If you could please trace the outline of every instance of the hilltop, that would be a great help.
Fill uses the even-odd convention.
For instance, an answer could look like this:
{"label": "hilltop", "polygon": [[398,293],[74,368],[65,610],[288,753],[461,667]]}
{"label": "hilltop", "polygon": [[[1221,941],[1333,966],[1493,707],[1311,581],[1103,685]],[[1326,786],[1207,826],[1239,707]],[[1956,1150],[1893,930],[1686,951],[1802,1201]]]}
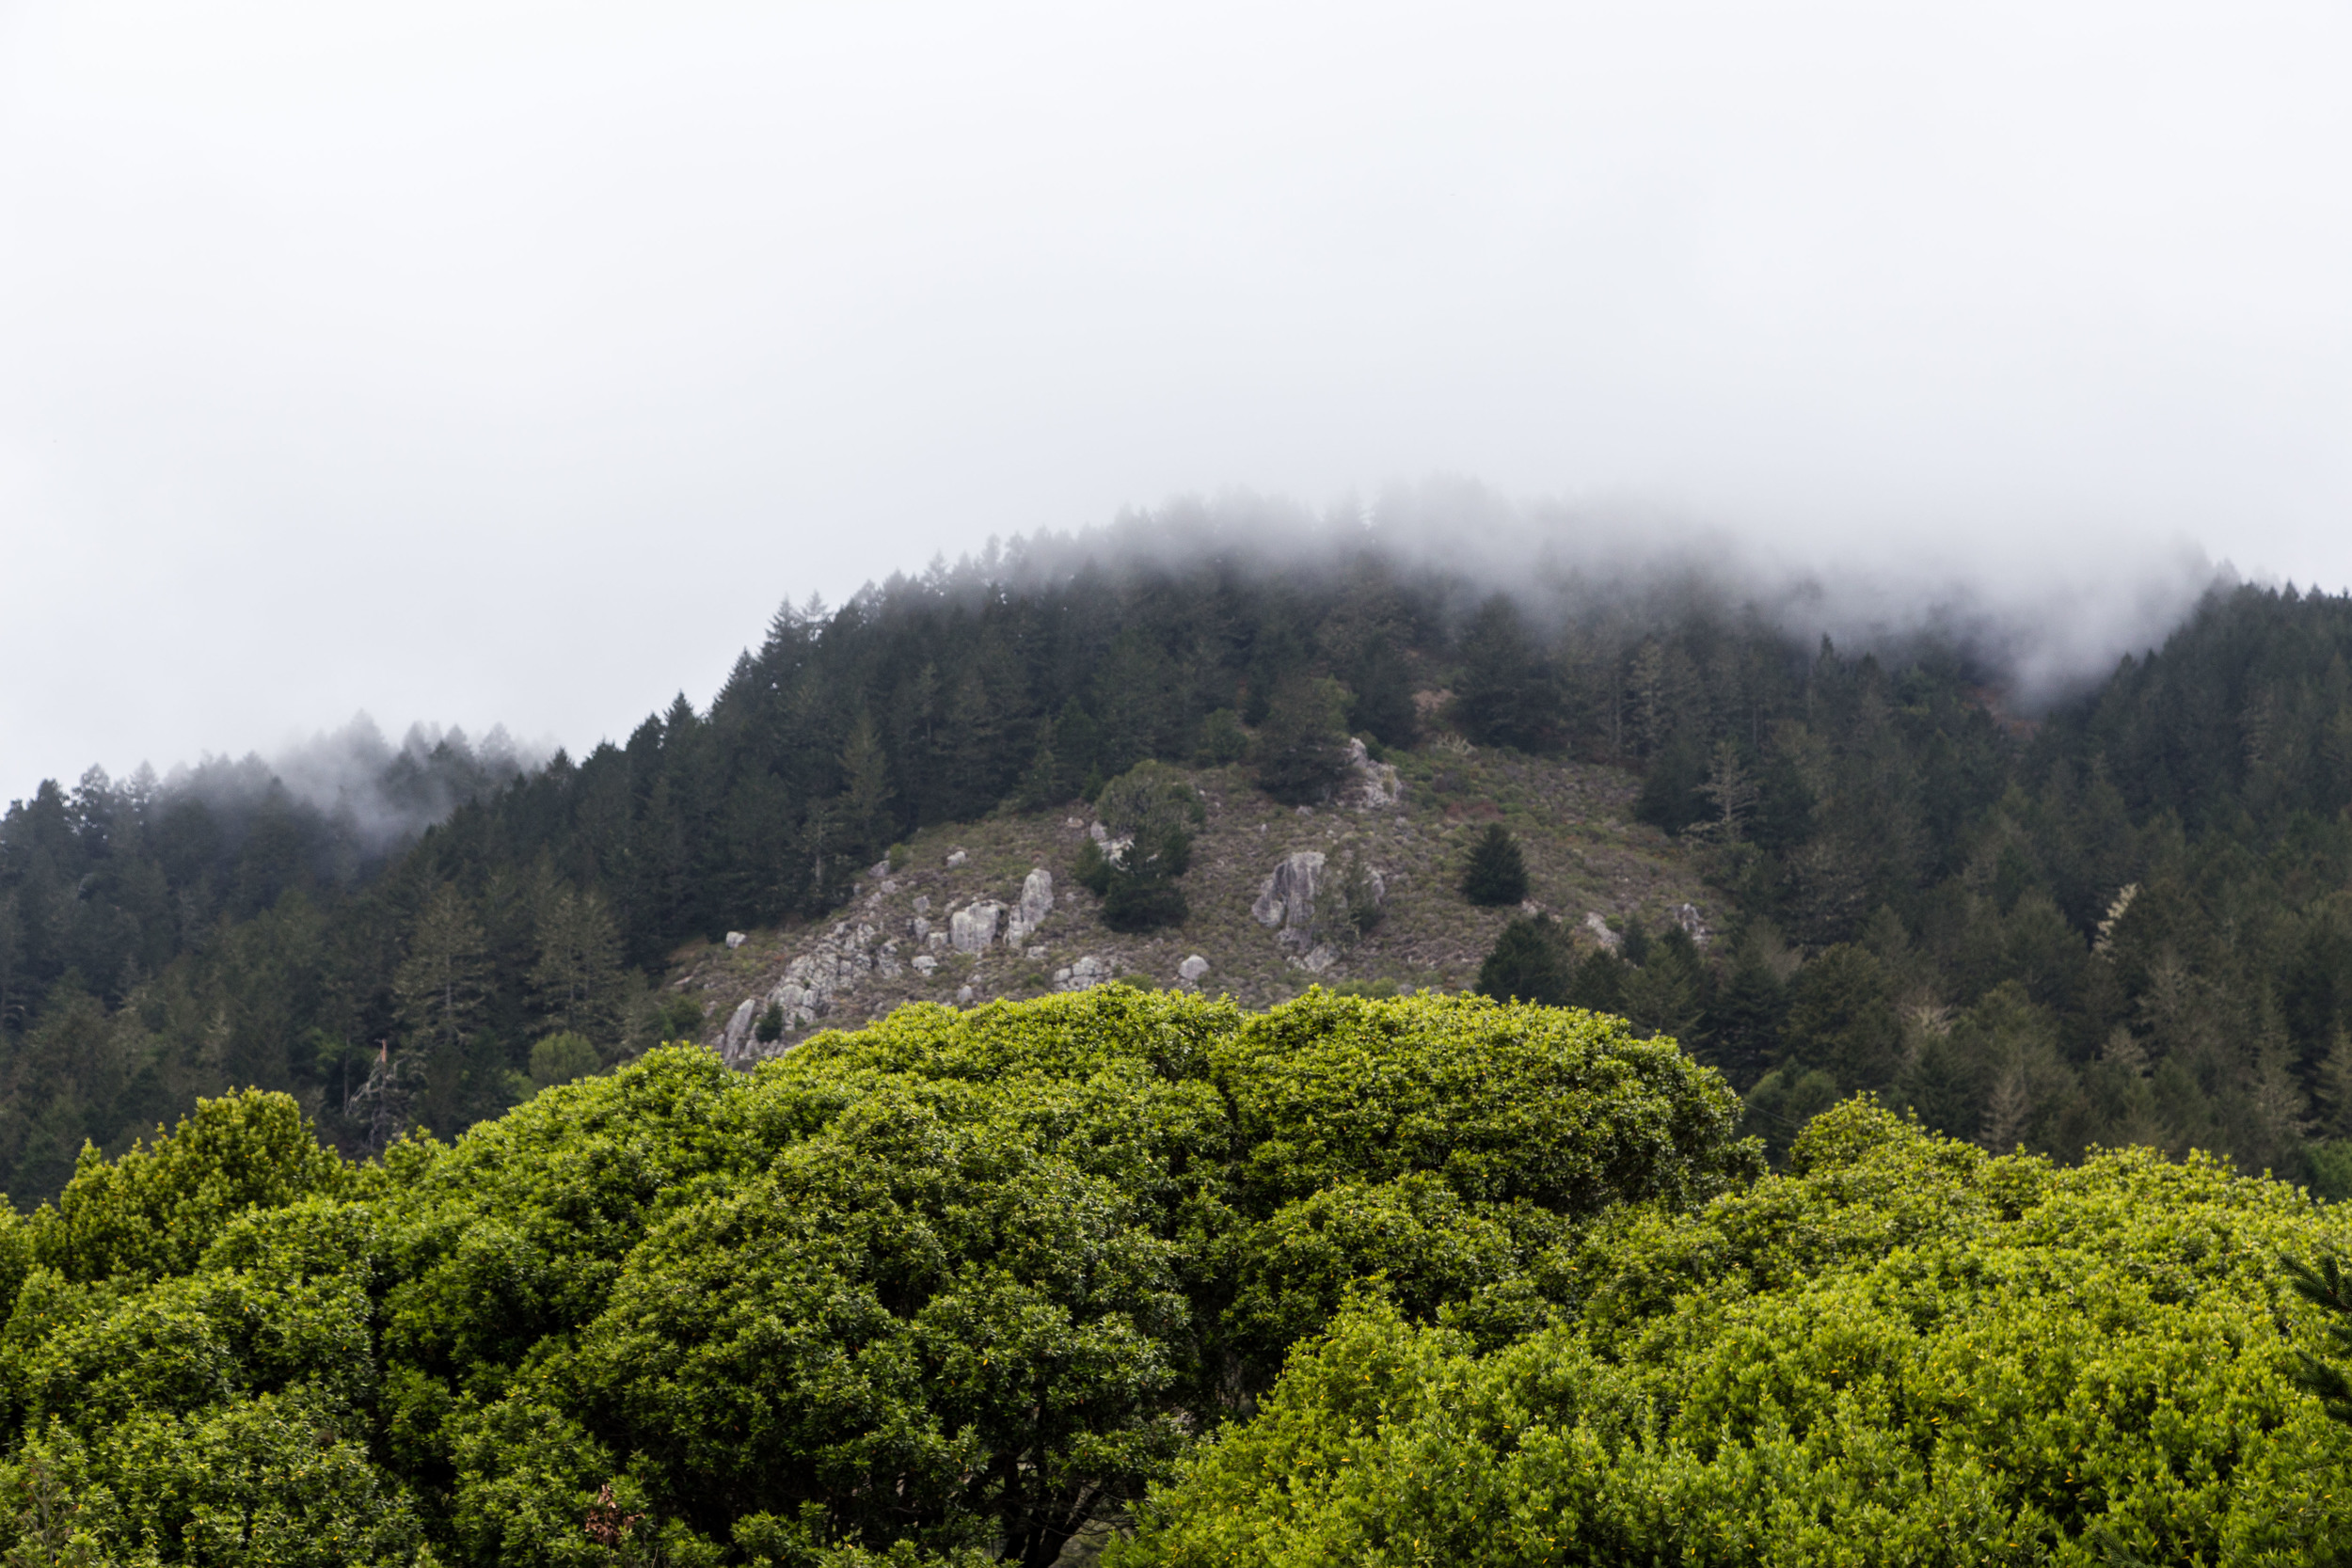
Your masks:
{"label": "hilltop", "polygon": [[[791,1045],[817,1027],[858,1025],[906,1001],[967,1002],[1030,997],[1119,977],[1145,987],[1196,989],[1262,1008],[1319,984],[1362,990],[1469,990],[1503,924],[1515,914],[1547,911],[1596,943],[1589,916],[1606,924],[1682,922],[1703,938],[1723,909],[1688,847],[1632,818],[1641,780],[1624,769],[1494,751],[1456,739],[1358,764],[1361,785],[1322,807],[1286,807],[1255,788],[1241,767],[1183,768],[1207,811],[1183,886],[1191,914],[1175,928],[1122,935],[1104,925],[1100,901],[1077,881],[1077,855],[1100,824],[1087,804],[921,829],[864,874],[858,890],[833,918],[739,932],[741,942],[690,942],[673,958],[671,989],[706,1005],[701,1037],[739,1061]],[[1312,874],[1317,854],[1326,884],[1355,859],[1379,879],[1381,919],[1354,941],[1303,928],[1266,894],[1285,863]],[[1480,909],[1455,889],[1470,838],[1493,821],[1512,831],[1528,858],[1531,899],[1519,909]],[[1001,928],[977,952],[954,946],[956,913],[995,902],[1011,917],[1038,871],[1050,879],[1051,911],[1021,944]],[[785,1006],[788,1026],[773,1048],[748,1037],[756,1015],[772,1000]]]}

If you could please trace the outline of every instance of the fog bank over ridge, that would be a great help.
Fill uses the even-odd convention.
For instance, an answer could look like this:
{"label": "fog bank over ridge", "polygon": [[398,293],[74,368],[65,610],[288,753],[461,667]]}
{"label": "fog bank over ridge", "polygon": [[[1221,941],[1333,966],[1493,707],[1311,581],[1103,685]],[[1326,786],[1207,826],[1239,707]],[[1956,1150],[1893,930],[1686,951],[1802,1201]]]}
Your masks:
{"label": "fog bank over ridge", "polygon": [[206,755],[194,765],[176,765],[154,788],[164,801],[191,798],[235,817],[247,816],[277,792],[339,824],[362,853],[375,855],[422,832],[475,795],[500,786],[547,761],[551,748],[521,746],[500,725],[475,741],[462,729],[421,721],[412,724],[397,745],[389,742],[372,718],[362,711],[342,728],[291,742],[266,760],[255,752],[239,758]]}
{"label": "fog bank over ridge", "polygon": [[1806,645],[1827,637],[1842,649],[1897,656],[1925,640],[1952,645],[1982,664],[2023,709],[2040,708],[2106,676],[2122,657],[2159,645],[2206,592],[2240,581],[2237,571],[2186,540],[2126,550],[2090,536],[2057,537],[2048,550],[2029,556],[2012,546],[1967,556],[1891,534],[1876,546],[1772,539],[1759,531],[1710,525],[1683,512],[1633,499],[1516,500],[1470,481],[1448,479],[1391,487],[1370,501],[1352,498],[1318,511],[1285,499],[1237,492],[1127,512],[1106,527],[1019,539],[1009,550],[1012,582],[1027,571],[1071,571],[1089,559],[1174,565],[1205,549],[1231,555],[1269,571],[1323,570],[1364,548],[1399,565],[1459,578],[1467,598],[1504,592],[1538,625],[1599,617],[1634,628],[1697,606],[1757,614]]}

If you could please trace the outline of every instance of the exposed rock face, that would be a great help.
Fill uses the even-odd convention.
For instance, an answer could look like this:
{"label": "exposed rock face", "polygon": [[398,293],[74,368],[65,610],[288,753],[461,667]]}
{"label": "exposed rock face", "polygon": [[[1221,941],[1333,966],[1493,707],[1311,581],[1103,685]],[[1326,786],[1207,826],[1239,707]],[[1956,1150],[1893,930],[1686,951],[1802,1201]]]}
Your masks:
{"label": "exposed rock face", "polygon": [[1694,945],[1705,947],[1712,933],[1694,905],[1685,902],[1675,909],[1674,918],[1691,937]]}
{"label": "exposed rock face", "polygon": [[[894,976],[901,973],[895,940],[884,941],[872,924],[838,924],[808,953],[793,959],[783,976],[763,1000],[782,1006],[787,1028],[806,1027],[834,1010],[836,994],[850,990],[867,975]],[[752,1028],[764,1003],[760,997],[743,1000],[732,1015],[722,1043],[722,1055],[731,1066],[743,1066],[766,1053],[752,1037]]]}
{"label": "exposed rock face", "polygon": [[946,863],[948,868],[957,868],[966,863],[968,858],[966,850],[960,847],[952,850],[946,858]]}
{"label": "exposed rock face", "polygon": [[1032,870],[1025,879],[1007,930],[1007,941],[1011,946],[1019,947],[1040,927],[1054,906],[1053,877],[1043,866]]}
{"label": "exposed rock face", "polygon": [[1290,961],[1294,967],[1301,969],[1312,974],[1322,974],[1339,958],[1339,951],[1332,945],[1327,942],[1316,944],[1302,956],[1293,958]]}
{"label": "exposed rock face", "polygon": [[1197,954],[1186,958],[1178,967],[1177,973],[1180,980],[1186,985],[1195,985],[1208,973],[1211,966],[1206,958]]}
{"label": "exposed rock face", "polygon": [[1311,929],[1316,884],[1327,858],[1321,851],[1306,850],[1289,854],[1263,881],[1260,895],[1252,906],[1252,914],[1261,924],[1289,931]]}
{"label": "exposed rock face", "polygon": [[1102,984],[1113,977],[1117,967],[1112,960],[1088,955],[1077,959],[1072,966],[1056,971],[1055,979],[1057,989],[1065,991],[1080,990]]}
{"label": "exposed rock face", "polygon": [[748,940],[746,933],[739,931],[730,931],[725,934],[725,945],[730,950],[738,949]]}
{"label": "exposed rock face", "polygon": [[957,951],[977,956],[984,953],[996,941],[1006,911],[1005,906],[993,899],[973,904],[954,912],[950,918],[950,943]]}
{"label": "exposed rock face", "polygon": [[1610,927],[1604,916],[1599,911],[1589,911],[1584,920],[1584,927],[1601,946],[1612,952],[1617,951],[1621,940],[1618,933]]}
{"label": "exposed rock face", "polygon": [[1365,810],[1391,808],[1399,804],[1402,798],[1402,787],[1394,765],[1372,763],[1362,739],[1351,738],[1349,742],[1352,777],[1342,792],[1344,800]]}
{"label": "exposed rock face", "polygon": [[732,1015],[723,1034],[721,1047],[723,1057],[732,1063],[738,1058],[744,1044],[752,1036],[758,1009],[757,998],[747,998],[740,1003]]}

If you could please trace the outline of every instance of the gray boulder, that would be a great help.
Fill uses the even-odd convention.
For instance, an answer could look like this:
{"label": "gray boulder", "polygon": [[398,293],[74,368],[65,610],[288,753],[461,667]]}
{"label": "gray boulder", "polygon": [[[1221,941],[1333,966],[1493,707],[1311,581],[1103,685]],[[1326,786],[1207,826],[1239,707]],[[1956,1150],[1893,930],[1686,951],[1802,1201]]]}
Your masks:
{"label": "gray boulder", "polygon": [[997,940],[1006,911],[1005,906],[993,899],[971,905],[953,913],[950,918],[950,942],[955,950],[975,956],[982,955]]}
{"label": "gray boulder", "polygon": [[1318,878],[1327,859],[1321,851],[1306,850],[1289,854],[1263,881],[1260,895],[1252,906],[1252,914],[1262,925],[1287,929],[1307,929],[1312,927],[1314,895]]}
{"label": "gray boulder", "polygon": [[739,1057],[745,1043],[750,1039],[756,1019],[758,1004],[756,999],[744,999],[730,1017],[722,1039],[721,1052],[723,1058],[732,1063]]}
{"label": "gray boulder", "polygon": [[1040,927],[1054,907],[1053,877],[1043,866],[1032,870],[1025,879],[1007,929],[1007,942],[1013,946],[1020,946]]}

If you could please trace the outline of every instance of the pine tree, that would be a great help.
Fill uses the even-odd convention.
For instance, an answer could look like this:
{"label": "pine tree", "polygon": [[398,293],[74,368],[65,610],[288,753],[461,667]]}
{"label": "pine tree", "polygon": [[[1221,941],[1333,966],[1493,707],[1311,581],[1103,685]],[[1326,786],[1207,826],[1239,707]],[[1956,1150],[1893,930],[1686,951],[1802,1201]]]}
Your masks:
{"label": "pine tree", "polygon": [[1479,608],[1463,639],[1454,713],[1471,740],[1534,752],[1555,751],[1563,739],[1564,706],[1557,678],[1508,596],[1498,593]]}
{"label": "pine tree", "polygon": [[392,991],[411,1047],[425,1063],[456,1061],[462,1057],[483,1018],[487,1000],[488,977],[485,937],[463,895],[453,886],[444,883],[429,898],[409,937],[406,957],[396,973]]}
{"label": "pine tree", "polygon": [[1742,1092],[1759,1079],[1777,1054],[1785,988],[1770,959],[1763,939],[1751,931],[1744,934],[1733,953],[1729,972],[1718,989],[1708,1018],[1709,1059]]}
{"label": "pine tree", "polygon": [[1726,845],[1740,843],[1746,818],[1754,812],[1759,790],[1742,765],[1739,746],[1730,740],[1722,740],[1714,746],[1706,782],[1698,789],[1713,809],[1705,820],[1692,826],[1694,831]]}
{"label": "pine tree", "polygon": [[1313,804],[1325,800],[1346,776],[1350,760],[1346,735],[1342,722],[1345,701],[1344,689],[1331,680],[1292,677],[1278,688],[1257,738],[1257,781],[1263,790],[1286,805]]}
{"label": "pine tree", "polygon": [[1983,1148],[1996,1154],[2011,1153],[2021,1142],[2034,1109],[2023,1063],[2012,1063],[1996,1077],[1991,1097],[1987,1102],[1978,1140]]}
{"label": "pine tree", "polygon": [[839,836],[834,847],[852,865],[861,864],[880,854],[896,834],[887,808],[893,797],[887,760],[869,714],[860,711],[839,759],[843,786],[837,802]]}
{"label": "pine tree", "polygon": [[620,937],[605,899],[594,890],[581,894],[566,886],[555,892],[542,906],[536,930],[537,956],[530,975],[543,1020],[549,1028],[610,1043],[617,1039],[624,971]]}
{"label": "pine tree", "polygon": [[1504,1001],[1514,1000],[1555,1006],[1568,1005],[1569,976],[1565,944],[1557,926],[1547,914],[1531,918],[1515,918],[1506,924],[1481,967],[1475,988],[1478,993]]}
{"label": "pine tree", "polygon": [[1528,896],[1529,881],[1523,852],[1515,838],[1499,824],[1489,825],[1471,847],[1459,885],[1462,893],[1471,903],[1493,908],[1519,903]]}

